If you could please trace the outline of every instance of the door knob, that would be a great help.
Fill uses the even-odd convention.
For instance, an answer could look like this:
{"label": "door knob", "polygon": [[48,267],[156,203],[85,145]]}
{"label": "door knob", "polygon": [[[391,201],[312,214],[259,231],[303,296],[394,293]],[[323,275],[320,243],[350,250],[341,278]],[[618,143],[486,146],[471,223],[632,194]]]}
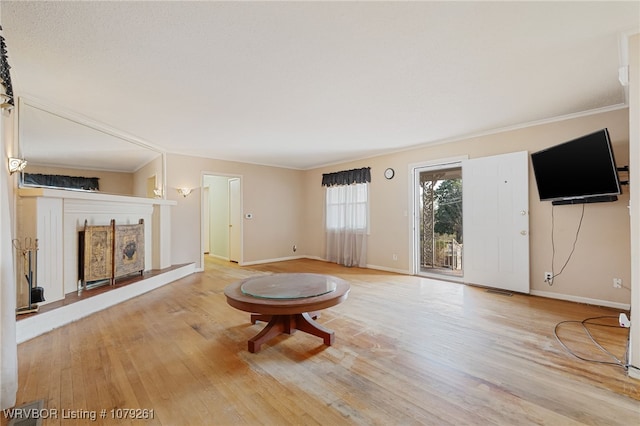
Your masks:
{"label": "door knob", "polygon": [[526,230],[522,230],[521,232],[520,230],[520,234],[524,236],[527,235],[527,231]]}

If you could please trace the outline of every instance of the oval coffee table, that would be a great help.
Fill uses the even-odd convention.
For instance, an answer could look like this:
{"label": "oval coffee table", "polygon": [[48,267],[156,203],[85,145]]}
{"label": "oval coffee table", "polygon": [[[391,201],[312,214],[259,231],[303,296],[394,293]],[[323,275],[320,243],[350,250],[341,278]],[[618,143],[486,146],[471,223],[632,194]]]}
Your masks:
{"label": "oval coffee table", "polygon": [[313,321],[318,317],[318,311],[334,306],[346,300],[350,289],[349,283],[339,278],[327,275],[307,273],[283,273],[245,279],[227,286],[224,291],[228,305],[251,314],[251,323],[254,324],[258,321],[269,322],[262,331],[248,341],[248,350],[252,353],[258,352],[262,344],[283,333],[290,334],[298,330],[323,338],[324,344],[331,345],[335,342],[334,332]]}

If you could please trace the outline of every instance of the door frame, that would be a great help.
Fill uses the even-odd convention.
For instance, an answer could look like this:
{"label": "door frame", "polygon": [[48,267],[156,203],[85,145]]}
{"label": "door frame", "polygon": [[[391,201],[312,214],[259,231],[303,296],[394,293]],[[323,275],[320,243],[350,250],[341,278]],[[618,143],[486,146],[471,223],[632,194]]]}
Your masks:
{"label": "door frame", "polygon": [[462,167],[463,161],[469,159],[468,155],[451,157],[414,163],[409,164],[408,168],[409,208],[411,214],[411,218],[408,222],[409,226],[409,254],[409,269],[412,275],[458,282],[463,282],[463,276],[444,276],[439,274],[424,272],[420,271],[420,260],[419,262],[420,248],[419,225],[420,217],[418,201],[419,197],[419,173],[425,169],[430,169],[434,170],[456,167]]}
{"label": "door frame", "polygon": [[[242,258],[242,228],[243,220],[241,200],[242,200],[241,191],[241,178],[231,177],[227,179],[228,193],[228,199],[227,197],[229,216],[229,227],[228,250],[229,260],[241,264]],[[234,199],[235,191],[233,191],[233,183],[237,181],[237,199]],[[233,229],[234,222],[239,229]],[[233,255],[237,250],[237,256]],[[237,238],[231,238],[235,236]]]}
{"label": "door frame", "polygon": [[[222,177],[230,179],[239,179],[239,213],[238,221],[240,228],[239,235],[240,259],[238,259],[238,265],[243,265],[243,227],[244,223],[243,218],[243,177],[242,175],[219,172],[202,172],[200,181],[203,188],[205,184],[205,179],[207,176],[218,177]],[[205,216],[205,210],[207,206],[204,205],[204,191],[201,191],[200,238],[200,247],[201,263],[203,270],[205,266],[204,247],[205,249],[204,235],[205,221],[209,221],[210,219],[208,215]]]}
{"label": "door frame", "polygon": [[202,203],[203,212],[201,216],[203,217],[202,226],[202,236],[203,254],[208,254],[210,251],[210,222],[208,219],[210,215],[210,201],[209,197],[210,187],[206,186],[202,186],[203,190]]}

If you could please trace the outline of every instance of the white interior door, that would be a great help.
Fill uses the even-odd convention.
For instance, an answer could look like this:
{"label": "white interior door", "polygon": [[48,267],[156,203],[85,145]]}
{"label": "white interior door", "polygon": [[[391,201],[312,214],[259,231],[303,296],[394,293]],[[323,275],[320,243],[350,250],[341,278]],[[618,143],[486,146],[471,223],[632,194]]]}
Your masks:
{"label": "white interior door", "polygon": [[203,189],[203,199],[202,203],[203,207],[203,223],[202,230],[203,252],[206,254],[210,253],[211,248],[210,241],[210,187],[206,185]]}
{"label": "white interior door", "polygon": [[241,222],[242,218],[241,214],[241,203],[240,178],[234,178],[229,180],[229,260],[235,262],[240,262],[241,254]]}
{"label": "white interior door", "polygon": [[463,161],[463,181],[464,281],[468,283],[529,294],[529,273],[528,152],[518,152],[495,156],[468,160]]}

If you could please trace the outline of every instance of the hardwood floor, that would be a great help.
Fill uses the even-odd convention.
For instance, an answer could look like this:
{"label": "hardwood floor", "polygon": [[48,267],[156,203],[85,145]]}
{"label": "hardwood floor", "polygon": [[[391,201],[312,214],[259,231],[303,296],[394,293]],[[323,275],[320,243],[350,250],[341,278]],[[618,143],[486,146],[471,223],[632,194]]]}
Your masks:
{"label": "hardwood floor", "polygon": [[[640,423],[640,382],[629,378],[622,367],[582,361],[570,355],[554,338],[554,327],[561,321],[610,316],[591,323],[616,325],[617,310],[516,294],[507,296],[464,285],[359,268],[348,268],[312,260],[300,260],[246,267],[208,259],[206,271],[185,278],[19,345],[19,384],[18,405],[43,398],[45,408],[58,410],[57,419],[46,419],[43,424],[191,425],[286,424],[331,425],[343,424],[510,425],[544,424],[553,425],[627,425]],[[320,339],[302,332],[276,337],[255,354],[247,352],[247,343],[265,324],[250,325],[249,315],[227,305],[223,292],[225,286],[244,277],[277,272],[308,272],[333,274],[351,282],[350,296],[344,303],[324,311],[318,321],[336,332],[336,343],[328,348]],[[584,334],[579,323],[559,326],[559,335],[579,356],[609,361]],[[598,342],[624,361],[629,330],[593,324],[589,326]],[[152,420],[112,419],[120,408],[154,410]],[[84,410],[97,412],[97,421],[62,418],[63,414],[82,414]]]}

